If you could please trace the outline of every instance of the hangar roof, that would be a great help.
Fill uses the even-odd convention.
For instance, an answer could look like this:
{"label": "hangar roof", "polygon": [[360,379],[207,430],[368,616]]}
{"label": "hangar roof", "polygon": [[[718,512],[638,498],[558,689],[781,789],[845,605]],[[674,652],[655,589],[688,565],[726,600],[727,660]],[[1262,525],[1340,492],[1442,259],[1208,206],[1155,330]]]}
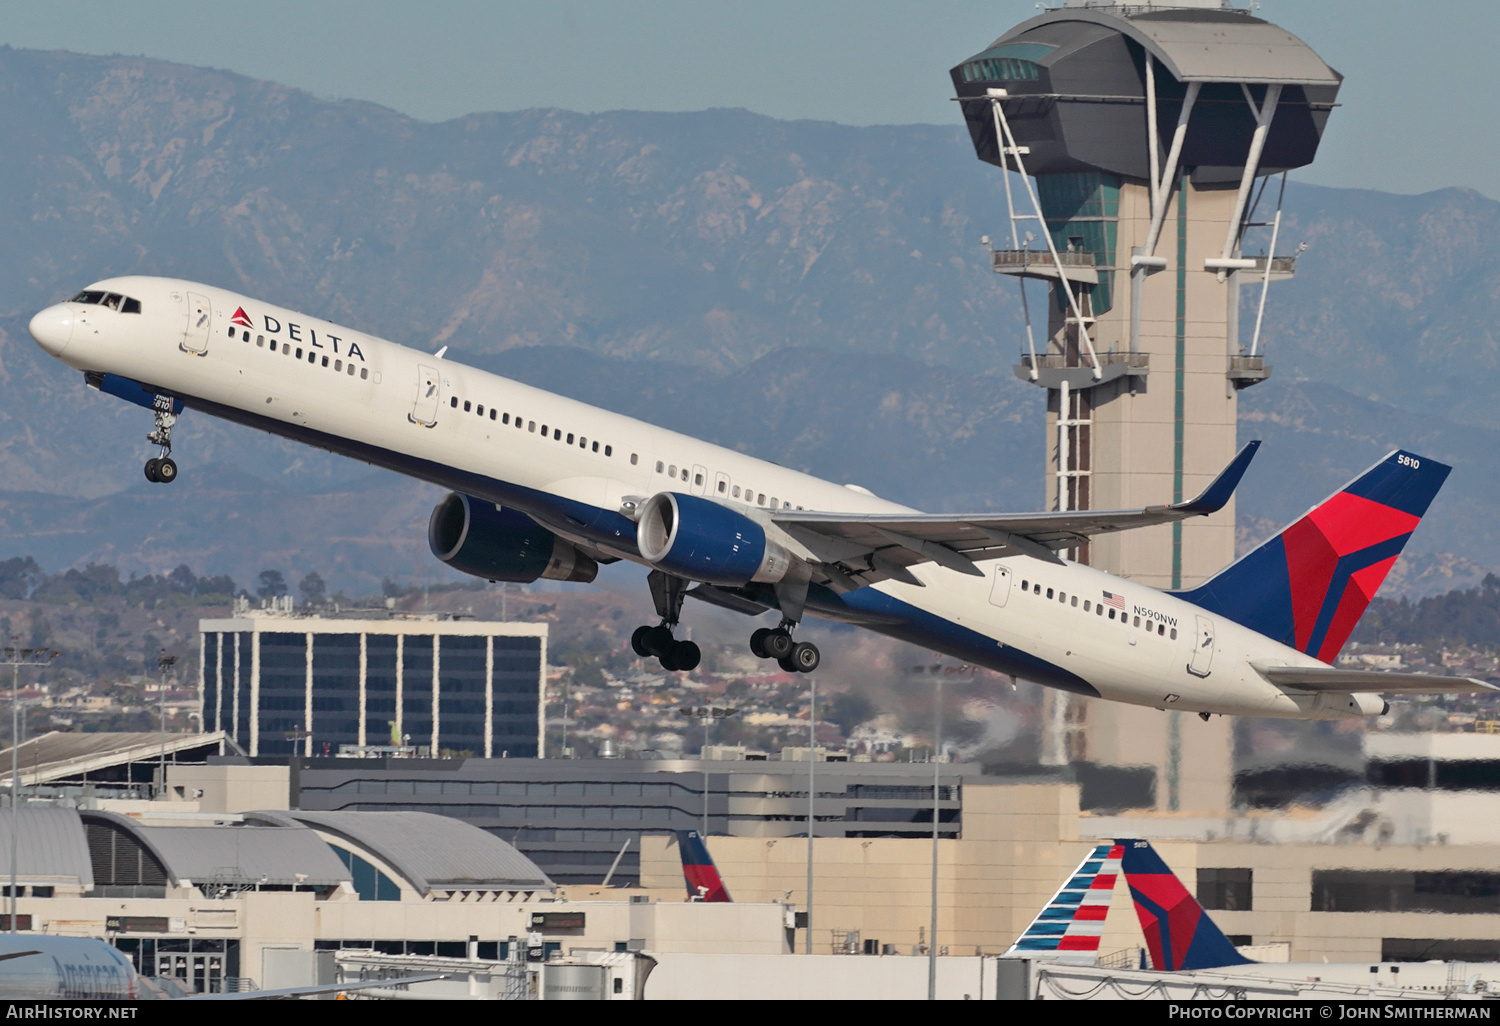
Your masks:
{"label": "hangar roof", "polygon": [[315,832],[293,823],[277,826],[144,826],[132,818],[101,811],[87,811],[82,814],[89,822],[104,822],[128,834],[158,859],[175,885],[186,881],[198,887],[211,884],[328,887],[352,881],[351,872]]}
{"label": "hangar roof", "polygon": [[[163,735],[157,732],[61,732],[53,731],[23,742],[15,753],[22,784],[32,785],[62,780],[130,763],[148,763],[160,758],[163,750]],[[169,760],[191,753],[200,756],[221,754],[227,735],[222,731],[198,734],[165,734],[165,751]],[[8,782],[10,775],[10,749],[0,750],[0,783]]]}
{"label": "hangar roof", "polygon": [[[18,814],[20,829],[17,838],[17,880],[32,881],[43,879],[69,883],[76,881],[84,892],[94,888],[94,879],[89,850],[82,825],[76,810],[44,806],[20,807]],[[10,808],[0,809],[0,875],[9,880],[12,823],[17,822]]]}
{"label": "hangar roof", "polygon": [[552,890],[556,886],[536,864],[505,841],[460,819],[423,812],[405,811],[312,812],[295,810],[289,812],[253,814],[258,818],[284,818],[347,840],[390,865],[424,896],[434,890]]}

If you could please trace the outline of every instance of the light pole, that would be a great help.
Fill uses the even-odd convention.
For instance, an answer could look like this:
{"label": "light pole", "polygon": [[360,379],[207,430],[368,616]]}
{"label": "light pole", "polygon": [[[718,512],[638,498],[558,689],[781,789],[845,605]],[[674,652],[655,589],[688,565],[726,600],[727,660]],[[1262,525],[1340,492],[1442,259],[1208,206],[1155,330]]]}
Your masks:
{"label": "light pole", "polygon": [[938,905],[938,872],[940,792],[939,774],[941,765],[940,758],[942,739],[942,677],[938,676],[936,687],[935,737],[933,752],[933,795],[931,877],[931,916],[928,941],[929,952],[928,979],[928,1001],[936,1000],[937,948],[936,944]]}
{"label": "light pole", "polygon": [[167,672],[177,661],[176,655],[169,655],[163,647],[159,652],[158,662],[159,676],[160,749],[160,768],[158,796],[166,792],[166,768],[165,688]]}
{"label": "light pole", "polygon": [[928,1000],[936,1000],[937,947],[939,826],[941,800],[940,793],[940,776],[942,745],[943,703],[943,676],[937,676],[935,688],[936,707],[935,712],[935,732],[932,758],[933,762],[932,854],[931,859],[931,914],[928,943],[929,949]]}
{"label": "light pole", "polygon": [[733,707],[721,707],[699,706],[695,707],[679,707],[678,715],[701,720],[704,733],[703,749],[699,751],[703,778],[702,797],[702,824],[700,833],[705,839],[708,835],[708,814],[709,774],[706,753],[708,745],[710,728],[715,721],[737,714],[739,710]]}
{"label": "light pole", "polygon": [[810,676],[809,733],[809,761],[807,833],[806,894],[806,939],[805,954],[813,954],[813,931],[812,926],[813,904],[813,878],[814,872],[813,849],[815,826],[815,775],[816,753],[816,679]]}
{"label": "light pole", "polygon": [[10,646],[3,649],[4,663],[11,665],[13,671],[12,690],[12,748],[11,791],[9,917],[9,934],[17,933],[18,905],[18,838],[20,830],[18,801],[19,787],[18,751],[20,742],[19,721],[19,670],[22,665],[45,665],[61,654],[54,650],[17,647],[18,637],[12,636]]}

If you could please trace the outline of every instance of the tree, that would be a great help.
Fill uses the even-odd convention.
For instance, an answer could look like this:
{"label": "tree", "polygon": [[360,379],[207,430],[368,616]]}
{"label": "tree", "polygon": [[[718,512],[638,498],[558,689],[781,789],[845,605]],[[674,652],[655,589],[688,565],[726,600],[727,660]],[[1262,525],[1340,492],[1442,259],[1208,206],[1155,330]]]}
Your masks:
{"label": "tree", "polygon": [[297,587],[301,595],[303,604],[309,606],[322,605],[326,600],[326,586],[324,580],[317,572],[313,571],[303,578]]}
{"label": "tree", "polygon": [[288,594],[288,588],[284,576],[279,570],[269,569],[261,571],[258,578],[259,584],[256,593],[261,599],[278,598]]}

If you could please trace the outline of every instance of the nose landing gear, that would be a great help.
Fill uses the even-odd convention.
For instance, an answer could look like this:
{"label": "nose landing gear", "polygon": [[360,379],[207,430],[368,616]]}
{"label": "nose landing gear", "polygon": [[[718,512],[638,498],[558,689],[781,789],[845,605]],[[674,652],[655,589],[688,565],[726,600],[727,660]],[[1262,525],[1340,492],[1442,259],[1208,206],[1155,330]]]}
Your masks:
{"label": "nose landing gear", "polygon": [[170,397],[157,395],[154,400],[152,409],[155,417],[155,429],[146,436],[148,442],[159,447],[158,456],[148,459],[145,464],[144,471],[147,480],[153,483],[172,483],[178,477],[178,468],[171,456],[171,431],[177,420],[173,411],[173,401]]}

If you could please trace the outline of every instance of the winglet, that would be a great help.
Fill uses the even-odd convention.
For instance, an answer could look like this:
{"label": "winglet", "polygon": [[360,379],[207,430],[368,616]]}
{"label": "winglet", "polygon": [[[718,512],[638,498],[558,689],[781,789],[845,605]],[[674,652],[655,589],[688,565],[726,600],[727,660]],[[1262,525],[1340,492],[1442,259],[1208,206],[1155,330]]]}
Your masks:
{"label": "winglet", "polygon": [[1252,440],[1244,446],[1218,476],[1196,497],[1186,502],[1169,505],[1171,510],[1194,515],[1206,515],[1214,513],[1223,508],[1237,487],[1261,444],[1261,440]]}

